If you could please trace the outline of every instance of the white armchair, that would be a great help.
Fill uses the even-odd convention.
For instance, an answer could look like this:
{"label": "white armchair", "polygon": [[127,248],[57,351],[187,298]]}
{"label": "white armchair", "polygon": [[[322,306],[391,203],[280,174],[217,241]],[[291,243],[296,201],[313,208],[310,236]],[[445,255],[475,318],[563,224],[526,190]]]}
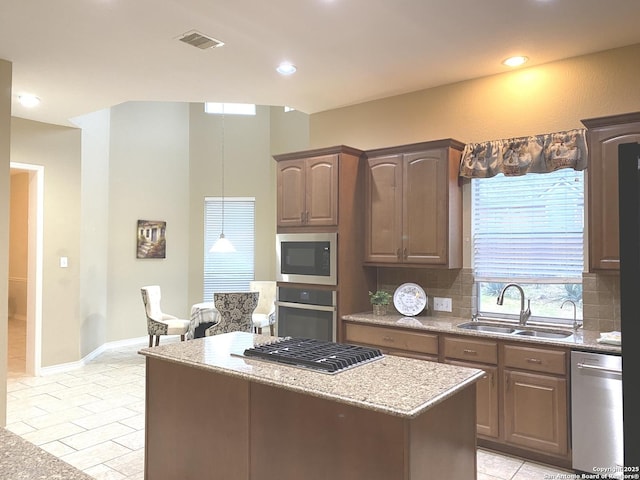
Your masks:
{"label": "white armchair", "polygon": [[141,292],[146,314],[149,339],[149,347],[153,346],[154,335],[155,337],[155,344],[157,347],[161,335],[180,335],[183,342],[185,340],[185,336],[189,329],[190,320],[180,319],[172,315],[163,313],[160,306],[161,294],[160,286],[156,285],[151,286],[145,286],[141,288]]}
{"label": "white armchair", "polygon": [[254,332],[262,334],[262,329],[268,326],[270,330],[270,335],[275,337],[276,311],[275,305],[276,295],[276,281],[252,281],[250,284],[250,290],[259,292],[258,304],[252,316]]}

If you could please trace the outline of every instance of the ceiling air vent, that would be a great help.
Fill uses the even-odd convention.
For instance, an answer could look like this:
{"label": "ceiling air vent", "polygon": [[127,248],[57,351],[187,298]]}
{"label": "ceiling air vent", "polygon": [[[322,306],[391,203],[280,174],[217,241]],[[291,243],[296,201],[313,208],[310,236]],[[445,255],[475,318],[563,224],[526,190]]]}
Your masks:
{"label": "ceiling air vent", "polygon": [[220,41],[202,34],[194,30],[186,33],[181,36],[179,40],[185,43],[203,50],[205,49],[219,47],[224,45],[224,43]]}

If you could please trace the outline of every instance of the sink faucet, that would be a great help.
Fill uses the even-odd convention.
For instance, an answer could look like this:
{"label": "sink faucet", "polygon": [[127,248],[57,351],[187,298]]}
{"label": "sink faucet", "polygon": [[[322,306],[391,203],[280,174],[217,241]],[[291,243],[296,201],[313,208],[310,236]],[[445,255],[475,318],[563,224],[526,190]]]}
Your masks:
{"label": "sink faucet", "polygon": [[574,313],[573,322],[573,328],[576,332],[581,326],[580,322],[577,321],[576,316],[576,312],[577,308],[575,302],[571,300],[565,300],[562,304],[560,308],[562,309],[563,308],[565,304],[569,303],[573,305],[573,315]]}
{"label": "sink faucet", "polygon": [[525,299],[525,295],[523,290],[521,286],[515,283],[508,283],[502,290],[499,295],[497,299],[497,305],[503,305],[504,298],[504,294],[507,289],[511,287],[517,288],[520,294],[521,306],[520,311],[519,324],[524,327],[531,314],[530,307],[530,300],[527,300],[527,306],[526,311],[524,305]]}

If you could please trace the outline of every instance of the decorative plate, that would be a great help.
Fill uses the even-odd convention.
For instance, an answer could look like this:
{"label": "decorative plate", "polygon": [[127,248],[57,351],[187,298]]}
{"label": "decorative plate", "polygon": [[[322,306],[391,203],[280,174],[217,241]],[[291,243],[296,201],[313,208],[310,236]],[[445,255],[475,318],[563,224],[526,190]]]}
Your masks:
{"label": "decorative plate", "polygon": [[393,296],[393,302],[395,307],[402,315],[409,316],[413,316],[418,314],[427,306],[427,296],[422,288],[418,285],[414,283],[406,283],[399,286],[396,290]]}

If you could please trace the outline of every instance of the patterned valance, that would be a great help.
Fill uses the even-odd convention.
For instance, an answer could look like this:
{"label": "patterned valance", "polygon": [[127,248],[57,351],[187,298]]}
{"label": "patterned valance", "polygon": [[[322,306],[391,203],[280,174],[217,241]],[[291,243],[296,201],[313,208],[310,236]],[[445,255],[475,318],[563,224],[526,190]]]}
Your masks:
{"label": "patterned valance", "polygon": [[587,165],[587,148],[585,135],[586,129],[576,129],[569,131],[525,137],[506,139],[466,145],[462,157],[460,167],[460,176],[470,178],[487,178],[502,173],[506,176],[517,176],[529,173],[543,173],[550,172],[563,168],[572,168],[576,170],[584,170]]}

